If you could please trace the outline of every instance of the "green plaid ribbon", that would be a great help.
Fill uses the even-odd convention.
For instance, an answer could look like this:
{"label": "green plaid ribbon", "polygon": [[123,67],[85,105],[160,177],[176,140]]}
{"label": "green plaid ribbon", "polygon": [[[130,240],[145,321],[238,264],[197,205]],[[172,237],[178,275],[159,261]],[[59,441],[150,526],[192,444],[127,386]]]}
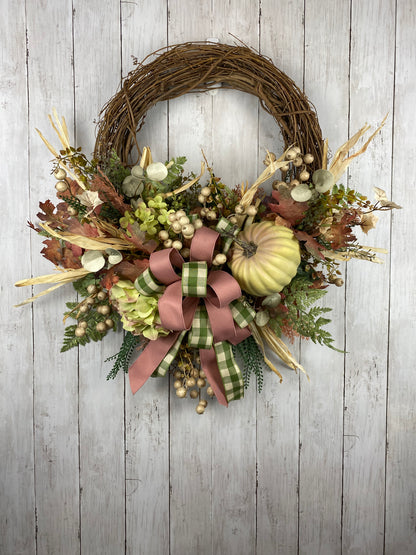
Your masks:
{"label": "green plaid ribbon", "polygon": [[160,284],[153,275],[149,268],[148,268],[142,272],[142,274],[137,277],[134,283],[134,285],[138,292],[146,296],[151,296],[164,290],[165,286]]}
{"label": "green plaid ribbon", "polygon": [[244,396],[244,382],[241,371],[235,361],[232,350],[232,345],[228,342],[225,341],[214,344],[214,348],[216,356],[217,363],[224,387],[225,395],[228,402],[240,399]]}
{"label": "green plaid ribbon", "polygon": [[232,314],[233,318],[237,324],[240,328],[244,328],[255,319],[256,312],[251,306],[244,302],[239,300],[235,300],[230,303],[230,307]]}
{"label": "green plaid ribbon", "polygon": [[232,233],[235,237],[238,233],[239,229],[234,226],[230,221],[223,217],[221,217],[216,226],[216,230],[222,237],[224,246],[223,249],[223,253],[226,254],[231,246],[234,239],[231,237],[224,235],[224,232]]}
{"label": "green plaid ribbon", "polygon": [[208,267],[206,262],[202,261],[195,261],[191,262],[185,262],[182,267],[182,292],[184,296],[205,298],[207,294],[207,287]]}
{"label": "green plaid ribbon", "polygon": [[207,310],[203,304],[197,307],[192,324],[192,327],[188,334],[187,341],[190,347],[205,349],[210,349],[213,343],[213,336],[209,322]]}
{"label": "green plaid ribbon", "polygon": [[176,356],[183,339],[184,335],[186,334],[187,330],[183,330],[179,335],[176,341],[170,349],[167,354],[153,374],[152,373],[153,377],[161,377],[165,376],[171,365]]}
{"label": "green plaid ribbon", "polygon": [[[231,345],[227,340],[213,344],[214,339],[205,305],[201,304],[196,309],[190,331],[185,330],[181,331],[177,339],[153,374],[153,376],[165,376],[177,354],[184,337],[188,332],[187,343],[191,348],[208,349],[214,347],[217,363],[224,387],[226,398],[228,402],[242,398],[244,394],[244,383],[241,371],[234,359]],[[206,262],[202,261],[185,262],[182,267],[182,292],[184,296],[205,298],[207,294],[207,287],[208,267]],[[231,302],[229,306],[234,320],[240,328],[246,327],[255,317],[255,310],[240,299]],[[141,293],[148,296],[161,292],[166,288],[155,279],[150,269],[146,269],[136,280],[134,284],[137,290]],[[223,229],[233,229],[232,225],[223,217],[217,227],[221,225]]]}

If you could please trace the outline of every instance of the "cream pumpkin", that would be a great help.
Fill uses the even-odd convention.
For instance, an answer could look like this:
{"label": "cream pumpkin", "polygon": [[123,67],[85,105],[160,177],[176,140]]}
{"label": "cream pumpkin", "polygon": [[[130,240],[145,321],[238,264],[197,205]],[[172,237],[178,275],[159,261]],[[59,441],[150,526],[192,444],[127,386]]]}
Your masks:
{"label": "cream pumpkin", "polygon": [[229,266],[234,277],[244,291],[255,296],[266,296],[282,290],[292,279],[296,274],[300,261],[300,251],[299,244],[292,231],[288,228],[267,221],[253,224],[239,233],[238,242],[234,242],[234,247]]}

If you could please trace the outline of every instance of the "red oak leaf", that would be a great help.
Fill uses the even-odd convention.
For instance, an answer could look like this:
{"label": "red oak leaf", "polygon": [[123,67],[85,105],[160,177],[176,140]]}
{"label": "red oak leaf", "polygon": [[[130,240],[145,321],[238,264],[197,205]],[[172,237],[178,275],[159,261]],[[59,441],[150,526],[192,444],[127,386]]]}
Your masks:
{"label": "red oak leaf", "polygon": [[37,217],[42,221],[50,221],[55,218],[54,214],[55,206],[49,199],[44,202],[39,202],[39,206],[42,212],[37,213]]}
{"label": "red oak leaf", "polygon": [[125,235],[125,238],[133,243],[137,247],[141,250],[149,254],[150,254],[156,249],[158,245],[157,241],[152,239],[145,241],[142,239],[146,236],[143,231],[143,238],[138,235],[135,230],[130,223],[127,228],[131,236]]}
{"label": "red oak leaf", "polygon": [[50,238],[52,239],[47,239],[42,242],[46,246],[41,250],[41,254],[47,259],[56,265],[60,265],[62,261],[62,255],[60,241],[55,238]]}
{"label": "red oak leaf", "polygon": [[294,234],[296,238],[300,241],[305,242],[305,247],[311,254],[317,258],[325,258],[321,251],[323,248],[314,238],[314,237],[303,231],[294,230]]}
{"label": "red oak leaf", "polygon": [[300,222],[303,218],[308,208],[308,202],[296,202],[289,196],[285,196],[279,191],[273,191],[272,194],[273,199],[277,201],[277,204],[273,203],[269,203],[268,206],[271,211],[278,214],[293,226]]}
{"label": "red oak leaf", "polygon": [[99,234],[97,228],[87,223],[82,223],[77,219],[75,218],[70,220],[68,227],[68,231],[74,234],[81,235],[87,237],[97,237]]}
{"label": "red oak leaf", "polygon": [[[63,257],[61,263],[63,267],[68,268],[77,269],[82,267],[80,260],[80,256],[75,253],[73,248],[63,247]],[[73,245],[70,246],[78,249],[80,248]],[[80,250],[82,254],[82,249],[80,249]]]}
{"label": "red oak leaf", "polygon": [[146,259],[143,260],[137,259],[131,262],[124,260],[110,269],[106,271],[101,280],[101,285],[108,290],[121,279],[126,279],[134,282],[138,276],[142,274],[145,269],[149,267],[149,261]]}

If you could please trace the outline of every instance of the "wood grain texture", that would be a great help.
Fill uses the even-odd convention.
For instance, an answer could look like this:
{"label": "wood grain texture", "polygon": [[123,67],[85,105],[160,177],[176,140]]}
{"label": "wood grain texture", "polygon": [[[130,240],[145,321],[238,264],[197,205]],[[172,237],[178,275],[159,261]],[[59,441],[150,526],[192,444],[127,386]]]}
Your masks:
{"label": "wood grain texture", "polygon": [[[134,555],[138,552],[165,554],[169,553],[169,388],[169,379],[150,379],[142,389],[133,396],[126,376],[125,388],[126,462],[126,553]],[[150,53],[166,45],[167,41],[167,0],[159,0],[154,2],[121,3],[122,71],[125,76],[133,67],[133,55],[140,60]],[[149,145],[156,160],[166,160],[168,155],[168,129],[167,102],[156,105],[148,114],[145,123],[138,137],[139,147]],[[152,33],[148,32],[150,20],[158,25],[152,25]]]}
{"label": "wood grain texture", "polygon": [[[0,249],[2,263],[1,282],[2,302],[0,306],[1,335],[3,350],[0,365],[0,451],[1,455],[0,476],[0,553],[33,554],[35,543],[34,455],[33,450],[33,355],[31,311],[13,308],[14,304],[22,301],[29,295],[27,291],[11,289],[10,284],[30,274],[30,237],[26,222],[30,212],[29,201],[30,195],[28,179],[28,99],[27,94],[25,18],[24,1],[6,5],[0,21],[0,36],[8,36],[7,42],[1,50],[0,61],[0,110],[1,118],[0,151],[8,154],[10,163],[2,167],[2,190],[3,212],[7,224],[2,230]],[[19,198],[16,197],[16,187],[19,183]]]}
{"label": "wood grain texture", "polygon": [[[281,384],[272,372],[266,372],[264,389],[257,399],[257,467],[258,479],[257,502],[257,555],[266,555],[272,550],[278,553],[294,554],[298,551],[299,456],[299,380],[306,380],[306,376],[297,374],[273,358],[284,377]],[[261,5],[260,49],[262,54],[271,57],[279,68],[284,71],[302,87],[304,66],[304,0],[292,3],[290,10],[272,0],[263,1]],[[279,131],[274,120],[261,109],[259,115],[259,157],[258,171],[264,168],[263,160],[266,148],[276,153],[281,152],[284,147]],[[299,341],[289,347],[297,358],[299,356]],[[285,25],[279,26],[279,33],[276,35],[276,22],[285,20]],[[270,191],[270,182],[265,188]],[[280,178],[279,171],[275,178]]]}
{"label": "wood grain texture", "polygon": [[[383,552],[386,436],[387,361],[389,266],[353,261],[348,264],[346,286],[346,346],[344,432],[343,528],[342,532],[343,550],[348,553],[379,553]],[[392,113],[393,98],[394,30],[394,2],[374,2],[366,4],[353,1],[351,30],[350,119],[351,135],[367,121],[379,124],[387,112]],[[387,124],[363,157],[350,166],[349,186],[374,199],[373,184],[383,188],[390,197],[392,134],[392,117],[389,117]],[[390,219],[387,213],[380,220],[375,231],[367,236],[363,233],[357,234],[360,242],[389,249]],[[369,35],[366,23],[374,11],[378,12],[377,33]],[[377,71],[374,72],[374,51],[378,57]],[[361,299],[359,308],[349,300]]]}
{"label": "wood grain texture", "polygon": [[[2,555],[71,553],[168,555],[201,554],[307,554],[401,555],[415,553],[416,434],[414,400],[416,394],[414,325],[416,318],[413,257],[409,251],[416,201],[411,167],[416,141],[413,121],[416,81],[415,9],[413,0],[357,0],[225,1],[156,0],[152,2],[53,0],[2,2],[0,108],[3,193],[5,204],[0,250],[3,257],[1,318],[2,345],[0,423],[0,550]],[[104,342],[61,355],[63,303],[74,298],[69,286],[18,311],[10,306],[30,295],[28,291],[10,289],[15,280],[51,272],[51,265],[40,256],[41,238],[27,232],[26,219],[36,220],[38,202],[54,195],[48,153],[34,131],[37,126],[57,145],[46,116],[54,105],[67,119],[72,137],[90,153],[94,142],[94,118],[137,59],[166,44],[216,37],[229,44],[236,41],[232,34],[267,55],[302,87],[316,106],[323,131],[333,151],[366,121],[375,126],[389,110],[388,123],[365,155],[351,166],[347,183],[371,196],[373,184],[383,188],[406,209],[382,217],[366,242],[391,249],[383,267],[355,261],[348,264],[345,288],[329,292],[324,302],[334,307],[331,327],[337,347],[347,347],[346,356],[303,341],[299,350],[311,381],[282,367],[283,384],[266,372],[264,392],[257,396],[253,381],[244,400],[224,408],[210,400],[205,416],[196,416],[194,401],[177,399],[169,380],[151,380],[133,397],[123,376],[110,383],[104,379],[111,366],[102,360],[119,349],[121,333],[109,335]],[[155,160],[186,154],[188,171],[199,171],[202,147],[210,163],[228,185],[253,180],[262,168],[265,147],[280,153],[280,134],[274,121],[259,108],[257,100],[232,90],[214,94],[192,94],[152,108],[138,139],[141,145],[150,144]]]}
{"label": "wood grain texture", "polygon": [[[345,363],[341,354],[303,340],[301,350],[302,356],[301,361],[310,376],[310,382],[300,379],[300,440],[299,497],[299,553],[318,553],[327,554],[340,552],[342,496],[343,371]],[[329,3],[312,0],[308,0],[305,5],[305,92],[316,107],[324,137],[328,137],[332,150],[342,145],[348,137],[349,88],[349,36],[350,30],[349,3],[342,0]],[[332,332],[335,346],[342,349],[344,345],[344,300],[342,290],[330,290],[324,299],[323,305],[333,307],[332,322],[328,327]]]}
{"label": "wood grain texture", "polygon": [[388,452],[387,459],[385,553],[391,555],[398,553],[407,555],[416,552],[415,505],[416,493],[416,414],[415,407],[416,385],[414,378],[416,303],[414,282],[412,276],[415,270],[415,262],[410,250],[409,238],[414,228],[412,210],[416,203],[414,180],[409,178],[407,150],[409,145],[416,145],[416,134],[411,115],[414,113],[416,77],[414,69],[416,62],[416,47],[413,30],[416,24],[416,15],[413,3],[397,3],[394,122],[393,149],[392,198],[406,209],[393,215],[391,234],[391,279],[388,392],[387,431]]}
{"label": "wood grain texture", "polygon": [[[170,515],[171,553],[213,553],[213,532],[211,515],[212,507],[212,413],[199,417],[195,412],[196,402],[189,399],[185,401],[177,398],[171,387],[170,399],[170,484],[171,488]],[[186,154],[188,161],[186,169],[199,171],[202,147],[210,160],[212,153],[212,97],[206,93],[188,95],[169,102],[169,158]],[[190,40],[204,40],[212,35],[212,14],[210,2],[200,3],[185,3],[180,0],[169,0],[168,39],[169,45]]]}
{"label": "wood grain texture", "polygon": [[[212,510],[213,553],[226,553],[236,555],[245,552],[256,552],[256,400],[255,379],[246,391],[243,403],[233,402],[228,408],[214,411],[212,421]],[[252,184],[257,176],[258,126],[258,100],[253,96],[236,91],[220,91],[212,97],[213,112],[212,117],[212,158],[214,171],[228,186],[233,187],[246,180]],[[220,42],[236,43],[232,35],[243,39],[248,44],[258,49],[259,30],[258,25],[259,4],[255,1],[230,0],[226,2],[214,0],[213,5],[214,18],[212,33]],[[226,29],[223,24],[225,20],[229,22]],[[221,430],[220,435],[214,430]]]}
{"label": "wood grain texture", "polygon": [[[56,554],[75,553],[79,551],[79,464],[78,411],[78,372],[76,351],[60,354],[63,331],[62,314],[66,301],[75,299],[71,290],[60,291],[33,306],[34,345],[34,414],[36,523],[37,527],[36,546],[39,553]],[[37,213],[39,201],[51,197],[56,180],[50,175],[50,155],[35,131],[35,127],[42,129],[53,142],[58,143],[46,117],[54,105],[66,117],[69,130],[73,131],[74,120],[73,103],[74,98],[72,52],[72,9],[70,4],[43,2],[39,6],[28,2],[26,6],[27,19],[29,102],[29,146],[30,150],[29,181],[31,193],[30,211],[33,216]],[[39,256],[41,236],[32,238],[32,270],[34,275],[50,274],[51,268],[50,263]]]}
{"label": "wood grain texture", "polygon": [[[110,331],[103,342],[91,344],[88,349],[80,351],[79,362],[79,408],[81,552],[106,552],[110,544],[115,553],[123,552],[125,544],[125,467],[124,444],[124,383],[121,376],[113,383],[105,380],[109,367],[102,362],[120,349],[121,335]],[[114,92],[119,85],[121,77],[120,6],[118,0],[107,1],[104,11],[100,1],[85,2],[73,0],[75,105],[76,109],[76,144],[81,145],[87,154],[93,151],[95,140],[93,121],[97,118],[100,108]]]}

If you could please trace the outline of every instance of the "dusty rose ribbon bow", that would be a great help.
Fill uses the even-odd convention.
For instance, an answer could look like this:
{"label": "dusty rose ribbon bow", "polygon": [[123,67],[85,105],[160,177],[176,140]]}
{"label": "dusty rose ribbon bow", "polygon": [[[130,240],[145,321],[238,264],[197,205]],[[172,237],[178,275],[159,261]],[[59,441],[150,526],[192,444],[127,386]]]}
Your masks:
{"label": "dusty rose ribbon bow", "polygon": [[[214,346],[225,341],[236,345],[250,335],[249,328],[236,325],[229,304],[241,296],[241,290],[236,280],[229,274],[221,270],[209,270],[219,233],[210,228],[202,227],[196,231],[190,247],[190,262],[186,263],[177,250],[172,248],[151,253],[147,276],[166,286],[158,304],[161,323],[164,328],[171,330],[170,334],[149,342],[141,354],[128,370],[131,388],[134,394],[142,386],[163,361],[182,333],[181,341],[185,330],[191,330],[197,308],[203,298],[213,336],[213,346],[199,349],[201,366],[219,402],[224,405],[228,405],[227,397],[219,369]],[[177,274],[176,269],[182,270],[182,275]]]}

